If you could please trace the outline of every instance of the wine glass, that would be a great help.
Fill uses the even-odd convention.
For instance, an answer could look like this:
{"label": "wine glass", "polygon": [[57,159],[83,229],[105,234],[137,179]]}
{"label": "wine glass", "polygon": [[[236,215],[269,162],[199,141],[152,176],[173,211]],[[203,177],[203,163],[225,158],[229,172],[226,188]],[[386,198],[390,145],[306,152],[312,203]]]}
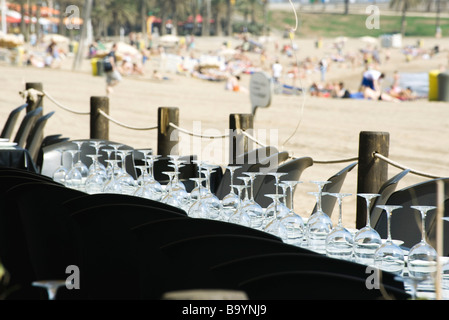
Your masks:
{"label": "wine glass", "polygon": [[201,205],[201,199],[205,196],[206,192],[205,188],[201,185],[205,180],[205,178],[201,177],[198,178],[190,178],[191,181],[194,181],[196,186],[194,188],[190,194],[190,206],[188,211],[187,212],[190,217],[195,218],[203,218],[207,217],[207,213],[200,210],[202,210],[206,208],[202,206]]}
{"label": "wine glass", "polygon": [[160,202],[165,194],[165,192],[162,186],[154,177],[154,164],[157,160],[158,162],[159,155],[148,155],[146,159],[146,162],[148,166],[148,174],[146,186],[150,191],[151,193],[151,198],[149,199]]}
{"label": "wine glass", "polygon": [[208,212],[208,219],[212,219],[215,220],[219,219],[222,210],[222,206],[221,202],[216,195],[212,193],[210,186],[210,181],[212,172],[214,171],[216,166],[203,163],[203,168],[205,168],[204,172],[206,177],[206,192],[202,199],[202,205],[207,207],[206,211]]}
{"label": "wine glass", "polygon": [[135,193],[137,186],[136,180],[127,172],[126,167],[127,169],[127,164],[126,160],[128,157],[133,151],[134,150],[120,150],[119,154],[121,158],[122,167],[120,171],[120,173],[117,178],[118,183],[120,183],[122,187],[122,190],[123,194],[129,195],[133,195]]}
{"label": "wine glass", "polygon": [[100,167],[98,159],[101,155],[87,155],[87,157],[91,157],[94,168],[90,173],[85,183],[85,189],[88,194],[97,194],[103,192],[104,185],[108,180],[107,175],[105,170]]}
{"label": "wine glass", "polygon": [[121,184],[118,182],[117,177],[115,171],[118,166],[118,162],[120,162],[120,160],[106,160],[106,161],[111,167],[111,174],[108,181],[104,184],[103,193],[122,194],[123,192]]}
{"label": "wine glass", "polygon": [[147,166],[145,165],[136,165],[135,168],[141,171],[141,175],[140,175],[137,183],[138,187],[136,189],[134,193],[134,196],[150,199],[151,199],[151,191],[147,184],[148,183],[147,178]]}
{"label": "wine glass", "polygon": [[237,189],[238,199],[238,205],[236,210],[234,214],[229,218],[229,222],[232,223],[242,225],[247,227],[251,227],[251,219],[243,209],[242,193],[246,187],[247,186],[241,185],[231,185],[231,188],[233,188]]}
{"label": "wine glass", "polygon": [[63,160],[64,150],[62,149],[57,149],[56,151],[60,153],[60,164],[58,168],[54,171],[52,177],[54,181],[60,183],[64,185],[65,183],[65,178],[67,174],[67,170],[64,166],[63,164]]}
{"label": "wine glass", "polygon": [[32,282],[32,285],[36,287],[41,287],[46,289],[47,291],[49,301],[50,300],[56,300],[56,297],[58,289],[63,286],[66,286],[66,280],[51,280],[45,281],[36,281]]}
{"label": "wine glass", "polygon": [[387,205],[378,206],[378,208],[382,209],[386,212],[387,216],[387,225],[388,233],[387,240],[375,251],[374,258],[374,265],[379,269],[400,275],[404,268],[405,263],[403,250],[392,241],[391,230],[391,218],[393,211],[402,208],[402,206]]}
{"label": "wine glass", "polygon": [[[147,160],[149,155],[151,154],[152,150],[146,149],[141,149],[137,151],[143,154],[143,165],[139,168],[137,168],[141,171],[141,175],[137,178],[136,182],[138,186],[142,186],[144,183],[148,181],[148,177],[150,177],[147,175],[148,171],[148,167]],[[138,167],[136,166],[135,166],[136,168]]]}
{"label": "wine glass", "polygon": [[81,173],[75,165],[76,161],[75,155],[80,151],[77,150],[68,150],[67,152],[71,154],[72,159],[71,163],[71,167],[67,173],[65,177],[65,185],[69,188],[80,190],[82,189],[82,181],[83,177],[82,177]]}
{"label": "wine glass", "polygon": [[309,194],[314,195],[316,199],[316,211],[312,214],[308,220],[307,225],[307,233],[308,247],[312,250],[322,254],[326,254],[326,240],[327,236],[330,232],[332,230],[333,224],[330,218],[322,209],[322,201],[323,189],[325,185],[331,183],[330,181],[311,181],[311,183],[316,184],[319,190],[318,192],[309,192]]}
{"label": "wine glass", "polygon": [[81,152],[82,154],[81,148],[85,141],[72,141],[77,145],[78,151],[78,159],[76,163],[75,162],[75,167],[79,170],[82,176],[82,186],[84,186],[86,180],[89,174],[89,168],[82,162],[81,157]]}
{"label": "wine glass", "polygon": [[[90,145],[95,148],[95,156],[96,154],[98,159],[99,158],[102,156],[99,153],[101,147],[105,145],[104,142],[105,141],[92,141],[91,140]],[[100,167],[102,170],[106,170],[105,166],[100,162],[96,163],[95,165],[93,162],[89,168],[89,171],[95,170],[96,169],[96,165]]]}
{"label": "wine glass", "polygon": [[408,254],[407,268],[410,277],[422,281],[434,279],[436,275],[437,270],[438,256],[436,250],[427,242],[426,237],[425,221],[428,211],[435,209],[437,208],[434,206],[411,206],[411,208],[420,211],[421,215],[421,241],[413,246],[410,250]]}
{"label": "wine glass", "polygon": [[[239,203],[239,199],[237,194],[234,192],[234,188],[232,186],[229,193],[226,196],[225,195],[221,201],[222,205],[222,210],[220,214],[221,218],[221,220],[226,221],[228,221],[230,217],[234,214],[237,208]],[[243,168],[240,166],[227,166],[226,169],[229,170],[230,174],[230,186],[234,185],[234,180],[235,170]]]}
{"label": "wine glass", "polygon": [[288,234],[288,232],[284,224],[281,223],[281,219],[278,218],[279,211],[280,198],[284,196],[283,195],[277,194],[268,194],[264,196],[271,198],[272,199],[274,204],[273,211],[273,217],[264,228],[263,230],[266,232],[270,233],[282,239],[283,242],[287,242]]}
{"label": "wine glass", "polygon": [[327,256],[334,258],[346,260],[351,260],[353,253],[353,235],[343,226],[342,217],[342,206],[343,198],[353,195],[352,194],[338,193],[328,193],[326,194],[337,198],[338,203],[339,207],[339,216],[337,226],[333,228],[331,232],[328,235],[326,241],[326,252]]}
{"label": "wine glass", "polygon": [[281,222],[284,226],[287,231],[287,238],[286,242],[293,245],[299,246],[303,246],[306,235],[305,225],[302,217],[297,214],[294,210],[294,203],[293,190],[295,186],[303,182],[300,181],[285,181],[282,183],[289,188],[290,192],[290,198],[289,213],[285,217],[281,218]]}
{"label": "wine glass", "polygon": [[254,196],[254,182],[256,178],[261,173],[257,172],[246,172],[242,174],[246,174],[249,178],[250,188],[250,193],[249,200],[245,203],[243,208],[251,220],[251,227],[257,229],[262,229],[263,224],[264,212],[263,208],[255,201]]}
{"label": "wine glass", "polygon": [[382,240],[380,236],[376,230],[371,227],[370,218],[370,214],[371,200],[377,197],[381,194],[361,193],[357,196],[363,197],[366,202],[366,226],[356,232],[354,236],[354,258],[356,262],[367,265],[374,265],[374,254],[377,249],[382,245]]}

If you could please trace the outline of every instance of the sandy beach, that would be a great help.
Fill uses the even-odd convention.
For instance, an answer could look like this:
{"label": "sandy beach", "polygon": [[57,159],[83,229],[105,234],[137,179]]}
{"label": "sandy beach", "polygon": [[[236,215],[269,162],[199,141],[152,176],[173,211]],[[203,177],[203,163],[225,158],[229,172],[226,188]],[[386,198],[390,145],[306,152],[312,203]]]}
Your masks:
{"label": "sandy beach", "polygon": [[[258,110],[254,123],[255,130],[273,132],[274,141],[265,141],[295,157],[309,156],[318,161],[326,161],[357,157],[360,131],[381,131],[390,133],[390,159],[415,170],[441,177],[449,176],[449,104],[445,102],[430,102],[426,99],[399,103],[349,99],[318,98],[309,96],[275,94],[270,107]],[[125,77],[110,97],[110,116],[125,124],[138,128],[157,126],[157,108],[163,106],[179,107],[180,113],[180,126],[187,130],[197,130],[200,125],[203,134],[224,134],[229,125],[229,115],[233,113],[251,113],[249,93],[226,91],[224,82],[214,82],[172,73],[163,73],[170,80],[156,81],[150,78],[151,72],[159,67],[159,60],[155,55],[145,66],[145,76]],[[24,101],[19,94],[27,82],[42,82],[45,91],[61,104],[79,112],[89,112],[90,96],[105,96],[105,78],[92,75],[90,61],[84,59],[81,71],[71,72],[72,58],[68,56],[60,69],[54,69],[0,65],[0,118],[4,122],[10,111]],[[390,81],[394,71],[405,72],[425,72],[447,66],[448,61],[449,39],[422,39],[423,48],[431,48],[439,44],[440,53],[430,59],[417,58],[408,63],[399,49],[391,49],[391,58],[380,67]],[[44,103],[44,112],[57,111],[46,126],[45,135],[60,134],[73,140],[89,138],[89,116],[75,114],[63,109],[46,99]],[[310,180],[326,180],[350,163],[324,164],[316,163],[302,174],[301,179],[304,183],[298,187],[295,196],[295,209],[301,216],[309,217],[315,203],[314,197],[306,193],[317,189]],[[280,46],[289,43],[289,39],[273,38],[266,44],[267,52],[266,68],[277,56],[286,67],[296,59],[302,60],[308,57],[321,57],[336,51],[332,47],[334,39],[323,39],[323,48],[315,49],[315,39],[296,38],[294,42],[299,46],[295,57],[288,57],[275,50],[276,40]],[[180,154],[191,154],[193,145],[201,143],[203,160],[210,156],[211,162],[225,166],[227,159],[227,139],[203,140],[180,133],[181,139]],[[132,130],[110,123],[110,139],[138,148],[148,147],[157,148],[156,131]],[[327,75],[327,82],[344,81],[349,90],[356,91],[360,83],[363,66],[352,67],[335,63],[330,66]],[[356,212],[357,168],[349,173],[341,191],[354,194],[344,200],[344,224],[351,229],[355,226]],[[218,49],[223,42],[229,40],[234,47],[239,44],[239,39],[213,38],[196,38],[196,54]],[[357,39],[348,39],[344,48],[345,52],[356,51],[367,45]],[[410,173],[404,178],[399,187],[414,184],[428,179]],[[301,83],[307,87],[314,81],[319,81],[319,73],[315,72]],[[251,75],[243,74],[240,85],[248,88]],[[417,38],[405,38],[402,45],[416,45]],[[258,54],[251,53],[247,55],[258,66],[260,62]],[[389,165],[389,177],[401,170]],[[332,218],[336,223],[337,215],[335,210]]]}

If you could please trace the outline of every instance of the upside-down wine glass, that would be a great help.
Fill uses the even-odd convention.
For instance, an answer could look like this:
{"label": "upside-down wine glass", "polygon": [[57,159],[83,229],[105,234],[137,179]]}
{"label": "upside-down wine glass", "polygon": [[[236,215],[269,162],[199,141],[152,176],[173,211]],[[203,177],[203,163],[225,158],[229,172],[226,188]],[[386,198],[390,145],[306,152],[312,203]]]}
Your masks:
{"label": "upside-down wine glass", "polygon": [[426,280],[434,280],[437,272],[438,255],[436,251],[426,240],[426,226],[425,222],[428,211],[436,209],[436,206],[411,206],[411,208],[420,211],[421,217],[421,241],[413,246],[410,250],[408,254],[407,268],[410,277],[422,281],[429,282]]}
{"label": "upside-down wine glass", "polygon": [[327,256],[338,259],[347,260],[352,260],[353,250],[353,235],[343,226],[342,217],[342,206],[343,198],[353,195],[352,194],[338,193],[326,193],[329,195],[337,198],[339,209],[339,216],[337,225],[332,230],[328,235],[326,241],[326,252]]}
{"label": "upside-down wine glass", "polygon": [[266,232],[270,233],[282,239],[283,242],[287,242],[288,234],[286,227],[281,223],[281,219],[279,217],[278,219],[278,214],[282,212],[278,211],[280,210],[280,199],[284,196],[280,194],[268,194],[264,196],[271,198],[272,199],[274,204],[272,212],[273,214],[273,219],[265,226],[263,230]]}
{"label": "upside-down wine glass", "polygon": [[211,174],[215,171],[216,166],[203,163],[204,172],[206,177],[206,193],[202,199],[202,205],[207,207],[206,211],[208,212],[208,219],[216,220],[219,219],[222,210],[222,206],[221,202],[216,195],[212,193],[211,188],[210,182],[211,178]]}
{"label": "upside-down wine glass", "polygon": [[120,150],[119,154],[121,158],[122,166],[120,172],[120,173],[117,178],[119,184],[120,183],[121,185],[123,194],[129,195],[133,195],[136,191],[137,185],[136,181],[132,175],[127,172],[127,159],[129,155],[134,151],[132,150]]}
{"label": "upside-down wine glass", "polygon": [[205,189],[202,185],[202,184],[206,179],[202,177],[198,177],[200,178],[190,178],[190,180],[195,182],[196,186],[195,187],[190,194],[190,207],[188,211],[187,212],[189,217],[196,218],[206,218],[207,216],[207,212],[202,211],[206,209],[207,208],[201,205],[202,198],[205,196],[206,192]]}
{"label": "upside-down wine glass", "polygon": [[136,169],[140,170],[141,174],[139,177],[137,185],[138,185],[134,193],[134,196],[150,199],[151,199],[151,192],[147,185],[148,181],[147,180],[147,166],[145,165],[135,165]]}
{"label": "upside-down wine glass", "polygon": [[[99,155],[100,149],[101,147],[105,145],[104,142],[104,141],[99,140],[101,141],[92,141],[91,140],[90,145],[95,148],[95,154],[97,157],[97,159],[101,157],[100,153]],[[98,165],[101,169],[106,170],[105,166],[100,162],[99,161],[96,165]],[[94,163],[93,162],[89,168],[89,171],[97,169],[96,168]]]}
{"label": "upside-down wine glass", "polygon": [[405,263],[403,250],[392,241],[391,230],[391,218],[393,211],[402,208],[402,206],[388,205],[376,206],[382,209],[386,212],[387,216],[387,225],[388,235],[386,241],[375,251],[374,258],[374,265],[379,269],[399,275],[401,274],[404,268]]}
{"label": "upside-down wine glass", "polygon": [[247,213],[245,211],[243,205],[242,194],[246,186],[242,185],[231,185],[231,188],[233,188],[237,189],[238,199],[238,205],[236,210],[234,214],[229,218],[229,222],[232,223],[242,225],[247,227],[251,227],[251,220]]}
{"label": "upside-down wine glass", "polygon": [[84,141],[75,141],[73,142],[77,145],[78,151],[78,159],[76,163],[75,162],[75,167],[79,170],[82,176],[82,187],[84,187],[85,182],[89,174],[89,169],[87,165],[82,162],[81,157],[82,150],[81,149],[82,145],[86,142]]}
{"label": "upside-down wine glass", "polygon": [[249,182],[250,194],[249,199],[244,206],[243,210],[244,209],[251,220],[251,226],[252,228],[261,230],[263,225],[264,211],[262,207],[255,201],[254,196],[254,184],[256,177],[261,174],[258,172],[246,172],[242,174],[246,174],[249,178]]}
{"label": "upside-down wine glass", "polygon": [[75,155],[78,153],[78,150],[68,150],[67,152],[71,154],[72,159],[71,163],[71,167],[68,171],[66,176],[65,177],[65,185],[69,188],[80,190],[82,189],[82,177],[81,173],[75,165],[76,161]]}
{"label": "upside-down wine glass", "polygon": [[230,192],[226,195],[225,195],[221,201],[222,205],[222,209],[220,214],[221,218],[220,219],[224,221],[228,221],[230,217],[234,214],[238,207],[240,201],[239,200],[238,195],[234,192],[234,188],[232,187],[234,184],[234,179],[235,171],[242,168],[241,166],[227,166],[226,169],[229,170],[230,174]]}
{"label": "upside-down wine glass", "polygon": [[104,193],[120,194],[124,193],[123,192],[121,185],[118,181],[117,174],[116,176],[115,169],[117,168],[119,160],[106,160],[107,163],[111,165],[112,170],[109,179],[105,184],[103,190]]}
{"label": "upside-down wine glass", "polygon": [[287,186],[290,191],[290,198],[289,213],[285,217],[281,218],[280,223],[284,225],[284,226],[287,231],[287,238],[286,242],[293,245],[300,246],[304,246],[305,234],[305,225],[303,220],[301,216],[297,214],[294,210],[294,195],[293,191],[296,186],[303,182],[299,181],[284,181],[283,184]]}
{"label": "upside-down wine glass", "polygon": [[103,192],[104,185],[108,180],[106,170],[100,167],[98,159],[101,155],[86,155],[92,159],[92,164],[94,165],[94,169],[90,173],[85,183],[85,189],[88,194],[97,194]]}
{"label": "upside-down wine glass", "polygon": [[307,246],[312,250],[322,254],[326,254],[326,240],[327,236],[330,232],[332,230],[333,224],[330,218],[322,209],[322,201],[323,189],[326,184],[330,183],[330,181],[310,181],[318,186],[319,190],[318,192],[309,192],[309,194],[314,195],[316,199],[316,211],[312,214],[308,220],[307,225],[307,239],[308,241]]}
{"label": "upside-down wine glass", "polygon": [[67,170],[64,166],[63,164],[63,160],[64,150],[62,149],[57,149],[56,151],[60,153],[60,163],[59,167],[55,170],[52,176],[53,180],[56,182],[63,184],[65,184],[65,178],[67,174]]}
{"label": "upside-down wine glass", "polygon": [[377,249],[382,245],[382,240],[379,234],[375,229],[371,227],[370,216],[371,200],[381,195],[379,194],[361,193],[356,195],[364,198],[366,202],[366,226],[356,232],[354,236],[354,258],[357,263],[373,266],[374,264],[374,254]]}

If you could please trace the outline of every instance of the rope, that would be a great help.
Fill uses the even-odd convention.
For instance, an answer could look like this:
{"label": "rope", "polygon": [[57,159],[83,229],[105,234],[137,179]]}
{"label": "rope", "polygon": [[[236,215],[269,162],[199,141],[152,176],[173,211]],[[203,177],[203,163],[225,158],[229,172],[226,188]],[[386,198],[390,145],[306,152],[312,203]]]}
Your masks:
{"label": "rope", "polygon": [[46,97],[50,100],[56,105],[61,108],[69,112],[80,115],[90,115],[90,112],[80,112],[72,110],[69,108],[64,106],[58,102],[51,96],[46,92],[44,90],[41,94]]}
{"label": "rope", "polygon": [[143,128],[133,127],[122,123],[112,118],[102,110],[98,110],[100,111],[98,112],[110,121],[115,123],[120,126],[130,129],[135,130],[139,130],[143,131],[148,130],[153,130],[158,129],[158,126],[153,127]]}
{"label": "rope", "polygon": [[249,138],[251,140],[259,145],[259,146],[263,147],[267,147],[268,146],[264,144],[255,139],[255,138],[246,132],[244,131],[242,131],[242,134]]}
{"label": "rope", "polygon": [[358,157],[353,157],[355,158],[349,158],[345,159],[335,160],[323,161],[313,160],[314,163],[319,164],[331,164],[344,163],[349,162],[358,161]]}
{"label": "rope", "polygon": [[213,136],[214,135],[205,135],[197,134],[193,132],[183,129],[176,125],[171,122],[168,125],[176,129],[181,132],[189,135],[192,136],[201,138],[216,139],[229,137],[229,134]]}
{"label": "rope", "polygon": [[410,170],[410,173],[424,177],[433,179],[437,179],[441,177],[417,171],[399,164],[378,153],[374,153],[374,157],[376,157],[387,162],[388,163],[393,166],[403,170]]}

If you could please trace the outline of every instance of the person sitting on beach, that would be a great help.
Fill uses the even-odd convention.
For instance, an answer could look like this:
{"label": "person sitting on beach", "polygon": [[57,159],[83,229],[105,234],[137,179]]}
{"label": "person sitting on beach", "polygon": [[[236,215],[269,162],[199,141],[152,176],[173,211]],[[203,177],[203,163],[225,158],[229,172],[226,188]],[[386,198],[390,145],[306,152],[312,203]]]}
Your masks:
{"label": "person sitting on beach", "polygon": [[351,96],[350,92],[346,89],[345,89],[343,81],[338,83],[334,84],[334,86],[331,92],[331,96],[334,98],[350,98]]}

